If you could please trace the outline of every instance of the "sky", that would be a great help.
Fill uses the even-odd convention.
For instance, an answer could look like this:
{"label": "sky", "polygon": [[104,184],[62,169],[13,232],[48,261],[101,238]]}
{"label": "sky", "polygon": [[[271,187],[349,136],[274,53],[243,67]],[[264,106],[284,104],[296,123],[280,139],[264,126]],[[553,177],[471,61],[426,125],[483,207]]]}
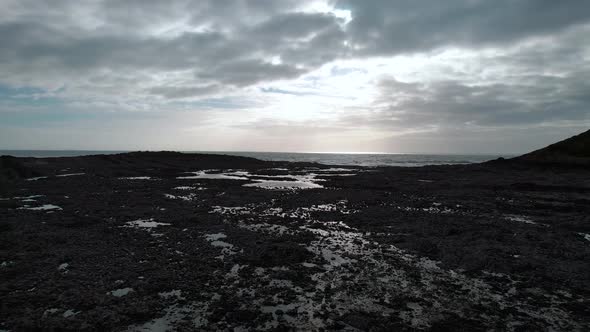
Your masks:
{"label": "sky", "polygon": [[243,151],[438,153],[524,153],[590,129],[590,1],[584,0],[363,0],[278,0],[127,0],[49,1],[27,0],[0,0],[0,149]]}

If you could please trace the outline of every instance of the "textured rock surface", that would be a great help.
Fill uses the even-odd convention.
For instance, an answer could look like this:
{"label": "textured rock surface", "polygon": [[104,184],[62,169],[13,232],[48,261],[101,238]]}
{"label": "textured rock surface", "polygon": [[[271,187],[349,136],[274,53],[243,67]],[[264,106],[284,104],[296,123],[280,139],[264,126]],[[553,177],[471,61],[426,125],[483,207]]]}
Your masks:
{"label": "textured rock surface", "polygon": [[[590,330],[590,173],[584,168],[547,168],[508,163],[410,168],[355,168],[332,170],[323,165],[264,162],[246,158],[168,153],[137,153],[121,155],[17,160],[33,179],[16,178],[0,195],[0,329],[13,330],[43,329],[76,330],[283,330],[289,328],[308,330],[492,330]],[[322,188],[298,189],[268,189],[243,185],[267,179],[320,184]],[[212,175],[190,178],[191,173]]]}

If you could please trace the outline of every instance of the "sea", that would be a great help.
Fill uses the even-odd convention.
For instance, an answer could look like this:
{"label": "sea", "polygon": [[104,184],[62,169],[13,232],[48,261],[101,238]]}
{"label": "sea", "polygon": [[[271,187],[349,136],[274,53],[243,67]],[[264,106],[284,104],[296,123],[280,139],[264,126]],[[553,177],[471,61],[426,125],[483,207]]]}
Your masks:
{"label": "sea", "polygon": [[[251,157],[268,161],[313,162],[329,165],[368,166],[405,166],[410,167],[431,165],[454,164],[466,164],[483,162],[501,157],[508,158],[514,157],[516,155],[498,154],[400,154],[378,153],[329,153],[253,152],[215,151],[180,151],[187,153],[204,153],[229,155]],[[69,157],[102,154],[116,154],[130,151],[107,151],[75,150],[0,150],[0,155],[9,155],[17,157]]]}

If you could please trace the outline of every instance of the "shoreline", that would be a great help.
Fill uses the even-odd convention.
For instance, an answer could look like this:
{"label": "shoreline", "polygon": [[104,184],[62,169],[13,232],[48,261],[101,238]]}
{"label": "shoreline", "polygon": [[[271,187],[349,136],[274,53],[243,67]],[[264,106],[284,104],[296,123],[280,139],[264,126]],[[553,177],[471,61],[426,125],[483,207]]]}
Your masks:
{"label": "shoreline", "polygon": [[128,153],[144,152],[148,153],[175,152],[186,154],[208,154],[250,157],[267,161],[304,162],[316,162],[329,165],[370,166],[374,167],[395,166],[411,167],[416,166],[451,164],[470,164],[483,162],[500,158],[511,158],[517,156],[508,154],[446,154],[442,153],[436,154],[404,153],[381,153],[377,154],[367,153],[315,153],[271,152],[221,151],[127,151],[32,151],[6,151],[0,150],[0,154],[21,158],[31,158],[80,157],[94,155],[114,155]]}

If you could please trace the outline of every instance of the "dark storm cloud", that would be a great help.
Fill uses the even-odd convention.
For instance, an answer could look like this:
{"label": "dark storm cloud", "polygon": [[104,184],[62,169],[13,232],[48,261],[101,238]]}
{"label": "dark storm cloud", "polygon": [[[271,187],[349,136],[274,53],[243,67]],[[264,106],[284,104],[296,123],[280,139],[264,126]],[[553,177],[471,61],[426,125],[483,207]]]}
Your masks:
{"label": "dark storm cloud", "polygon": [[340,0],[336,2],[337,7],[350,9],[354,16],[347,29],[352,42],[362,54],[388,54],[404,52],[419,52],[446,46],[460,46],[473,47],[489,44],[507,43],[534,36],[550,35],[580,23],[587,23],[590,19],[590,2],[583,0],[567,0],[563,1],[545,0],[450,0],[446,1],[410,0],[391,1],[387,0],[370,0],[364,1]]}

